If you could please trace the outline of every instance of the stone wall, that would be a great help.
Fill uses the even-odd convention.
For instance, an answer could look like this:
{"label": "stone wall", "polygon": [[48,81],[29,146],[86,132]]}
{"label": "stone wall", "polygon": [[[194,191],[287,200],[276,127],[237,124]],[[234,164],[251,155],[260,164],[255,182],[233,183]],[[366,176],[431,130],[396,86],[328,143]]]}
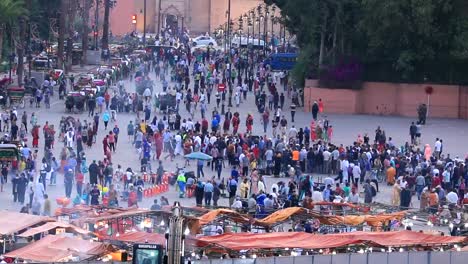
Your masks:
{"label": "stone wall", "polygon": [[[185,18],[185,25],[194,35],[212,31],[220,25],[224,24],[227,20],[226,15],[228,8],[228,0],[162,0],[161,5],[162,13],[166,12],[174,15],[178,15]],[[139,32],[143,30],[143,6],[144,0],[125,0],[123,1],[118,1],[116,7],[112,9],[111,18],[111,29],[114,35],[123,35],[135,29],[135,26],[131,22],[131,15],[136,14],[138,19],[136,27]],[[146,24],[148,33],[153,33],[157,31],[158,12],[159,0],[147,0],[146,4],[147,8],[147,15]],[[231,15],[232,19],[238,18],[242,14],[262,3],[262,0],[231,0]],[[182,22],[180,18],[179,25],[180,27]]]}
{"label": "stone wall", "polygon": [[[468,87],[452,85],[416,84],[383,83],[381,82],[365,82],[361,90],[341,89],[331,89],[318,87],[317,80],[307,80],[304,92],[305,111],[311,111],[311,105],[321,97],[324,104],[325,112],[331,113],[354,114],[389,115],[406,116],[417,116],[417,106],[422,103],[429,103],[429,116],[433,117],[454,118],[459,118],[468,119]],[[424,90],[429,86],[433,87],[433,92],[429,97]]]}

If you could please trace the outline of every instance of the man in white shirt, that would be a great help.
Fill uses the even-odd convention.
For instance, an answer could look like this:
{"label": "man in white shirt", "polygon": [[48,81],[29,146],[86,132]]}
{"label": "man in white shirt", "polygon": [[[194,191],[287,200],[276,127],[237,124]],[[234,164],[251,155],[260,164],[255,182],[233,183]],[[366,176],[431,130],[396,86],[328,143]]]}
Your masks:
{"label": "man in white shirt", "polygon": [[[344,157],[341,163],[342,179],[342,181],[347,182],[349,182],[348,172],[349,162],[346,157]],[[342,183],[341,180],[340,183]]]}
{"label": "man in white shirt", "polygon": [[361,173],[362,172],[360,167],[359,164],[352,166],[352,171],[354,182],[354,184],[358,184],[360,179]]}
{"label": "man in white shirt", "polygon": [[329,174],[330,172],[331,155],[331,154],[328,149],[324,149],[326,150],[323,152],[324,171],[325,174]]}
{"label": "man in white shirt", "polygon": [[440,157],[442,145],[441,140],[440,142],[439,138],[436,138],[436,141],[434,147],[434,155],[438,160]]}

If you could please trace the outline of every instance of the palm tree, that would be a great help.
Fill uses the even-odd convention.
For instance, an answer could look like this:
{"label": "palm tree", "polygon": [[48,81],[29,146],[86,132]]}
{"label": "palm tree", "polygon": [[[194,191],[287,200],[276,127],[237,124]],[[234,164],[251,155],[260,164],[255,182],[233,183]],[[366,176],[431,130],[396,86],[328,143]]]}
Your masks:
{"label": "palm tree", "polygon": [[11,31],[12,26],[18,18],[26,13],[26,9],[24,7],[24,0],[0,0],[0,62],[2,57],[3,43],[4,34],[7,28],[11,29],[10,30],[10,37],[13,35]]}
{"label": "palm tree", "polygon": [[104,9],[105,7],[104,14],[103,30],[102,43],[102,49],[104,50],[108,49],[109,41],[109,21],[111,4],[111,0],[104,0]]}
{"label": "palm tree", "polygon": [[86,63],[86,61],[88,48],[89,28],[89,10],[91,9],[92,3],[93,0],[84,0],[83,6],[83,10],[84,10],[82,14],[83,18],[83,22],[82,41],[82,52],[81,65],[87,64]]}

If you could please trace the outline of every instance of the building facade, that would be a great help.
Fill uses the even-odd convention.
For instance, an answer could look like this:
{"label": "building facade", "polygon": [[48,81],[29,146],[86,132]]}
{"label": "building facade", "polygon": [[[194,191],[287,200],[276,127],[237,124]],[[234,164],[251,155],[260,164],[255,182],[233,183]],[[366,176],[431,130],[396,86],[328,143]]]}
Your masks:
{"label": "building facade", "polygon": [[[227,21],[228,0],[124,0],[118,1],[116,7],[112,9],[111,18],[111,30],[114,35],[123,35],[135,30],[143,33],[145,2],[146,1],[146,29],[147,33],[157,33],[158,21],[161,27],[169,26],[188,29],[192,35],[201,34],[206,32],[210,32]],[[231,0],[231,15],[232,19],[238,17],[246,12],[262,3],[262,0]],[[132,24],[132,18],[133,14],[137,16],[137,24]]]}

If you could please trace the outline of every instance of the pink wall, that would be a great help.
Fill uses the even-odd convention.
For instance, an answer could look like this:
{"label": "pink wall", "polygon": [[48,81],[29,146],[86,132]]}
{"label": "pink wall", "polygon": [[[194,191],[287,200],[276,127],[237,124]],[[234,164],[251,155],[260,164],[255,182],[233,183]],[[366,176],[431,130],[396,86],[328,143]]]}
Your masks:
{"label": "pink wall", "polygon": [[[134,26],[132,23],[132,15],[136,14],[135,11],[134,1],[128,0],[123,1],[118,1],[116,6],[111,10],[110,19],[110,24],[111,30],[114,36],[119,36],[124,35],[134,30]],[[140,14],[137,14],[137,18],[139,19]]]}
{"label": "pink wall", "polygon": [[324,107],[327,112],[334,113],[394,115],[407,116],[417,116],[416,110],[419,104],[423,103],[427,103],[428,97],[425,91],[426,87],[430,86],[434,89],[430,98],[429,111],[429,115],[433,117],[461,118],[468,119],[468,87],[448,85],[416,84],[407,84],[385,83],[370,82],[364,83],[361,90],[341,89],[333,89],[319,88],[315,80],[307,80],[304,95],[304,101],[306,105],[306,111],[310,111],[312,102],[321,98],[324,103]]}

